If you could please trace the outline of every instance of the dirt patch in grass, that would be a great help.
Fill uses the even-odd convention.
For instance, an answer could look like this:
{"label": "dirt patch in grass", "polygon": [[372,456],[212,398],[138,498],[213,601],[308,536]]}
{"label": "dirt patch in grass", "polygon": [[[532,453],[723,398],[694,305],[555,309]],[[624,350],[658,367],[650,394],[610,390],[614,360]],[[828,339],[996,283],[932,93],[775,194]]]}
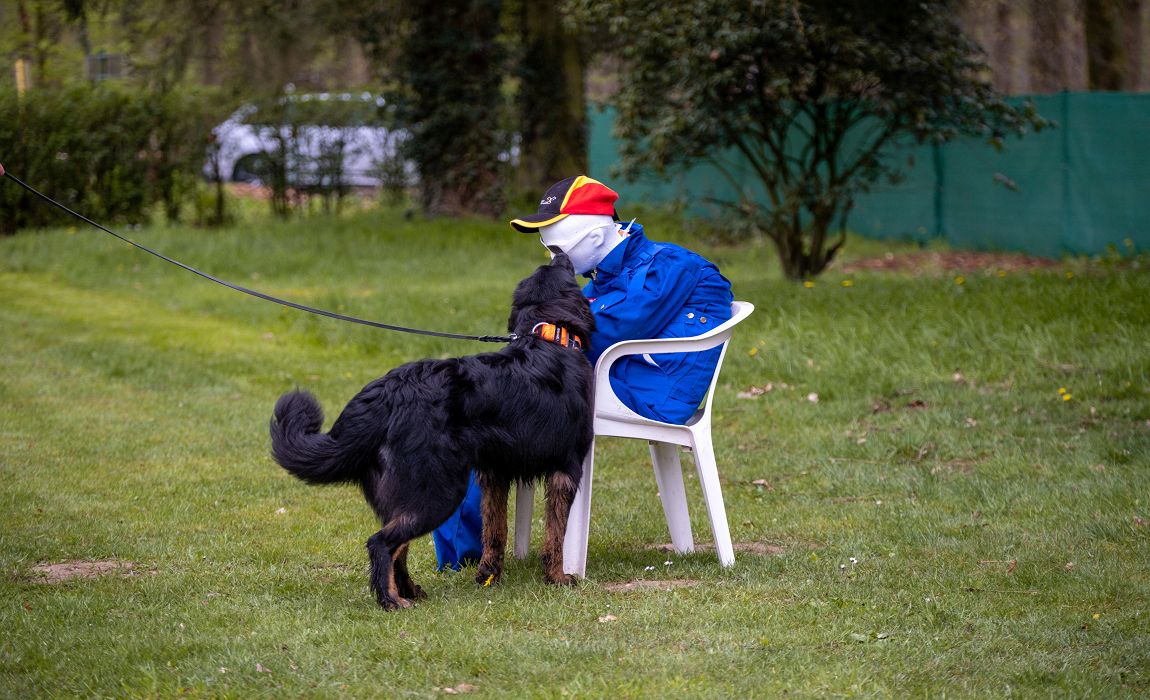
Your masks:
{"label": "dirt patch in grass", "polygon": [[856,260],[843,265],[841,271],[845,273],[864,271],[882,271],[919,273],[958,271],[992,270],[1006,272],[1053,268],[1061,265],[1060,260],[1028,256],[1023,254],[958,251],[945,252],[921,252],[896,255],[889,253],[885,256]]}
{"label": "dirt patch in grass", "polygon": [[637,580],[605,584],[603,588],[609,592],[615,593],[630,592],[638,590],[669,590],[673,588],[687,588],[699,585],[702,581],[689,579],[672,579],[668,580]]}
{"label": "dirt patch in grass", "polygon": [[28,577],[29,581],[41,583],[55,584],[75,579],[93,579],[98,577],[111,575],[118,576],[136,576],[142,573],[135,562],[113,559],[103,560],[82,560],[49,564],[39,564],[33,567]]}

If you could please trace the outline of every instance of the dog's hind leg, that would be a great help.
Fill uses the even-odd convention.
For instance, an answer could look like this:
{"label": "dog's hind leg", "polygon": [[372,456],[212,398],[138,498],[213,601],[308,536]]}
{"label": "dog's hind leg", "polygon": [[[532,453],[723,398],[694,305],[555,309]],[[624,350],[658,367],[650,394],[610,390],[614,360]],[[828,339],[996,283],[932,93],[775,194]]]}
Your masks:
{"label": "dog's hind leg", "polygon": [[483,585],[499,582],[502,576],[504,565],[505,548],[507,536],[507,507],[510,485],[507,481],[486,477],[479,472],[479,482],[482,489],[481,509],[482,513],[482,555],[475,579],[478,584]]}
{"label": "dog's hind leg", "polygon": [[466,482],[461,480],[461,487],[447,499],[426,501],[420,510],[406,508],[386,522],[380,530],[367,541],[371,564],[371,584],[379,604],[386,609],[405,608],[414,605],[409,598],[422,596],[423,592],[411,579],[407,567],[407,556],[410,541],[429,532],[445,520],[461,501]]}
{"label": "dog's hind leg", "polygon": [[545,539],[541,558],[547,583],[562,585],[573,585],[576,579],[563,572],[563,547],[569,513],[579,482],[566,472],[553,472],[546,479],[546,512]]}
{"label": "dog's hind leg", "polygon": [[378,604],[385,609],[390,610],[402,607],[411,607],[413,603],[400,595],[397,584],[394,560],[400,555],[406,556],[407,541],[393,548],[388,546],[387,525],[367,540],[370,564],[370,583]]}
{"label": "dog's hind leg", "polygon": [[421,597],[422,591],[411,579],[407,564],[408,544],[411,540],[427,534],[446,520],[462,501],[467,488],[467,467],[455,467],[461,460],[434,460],[423,454],[419,463],[397,459],[392,455],[380,461],[388,466],[381,478],[365,486],[365,494],[383,524],[380,530],[367,541],[371,564],[371,585],[379,604],[386,609],[411,606],[410,597]]}
{"label": "dog's hind leg", "polygon": [[425,598],[426,594],[421,587],[414,583],[410,576],[407,564],[407,560],[410,543],[406,543],[398,548],[392,560],[395,580],[399,595],[408,599],[416,599]]}

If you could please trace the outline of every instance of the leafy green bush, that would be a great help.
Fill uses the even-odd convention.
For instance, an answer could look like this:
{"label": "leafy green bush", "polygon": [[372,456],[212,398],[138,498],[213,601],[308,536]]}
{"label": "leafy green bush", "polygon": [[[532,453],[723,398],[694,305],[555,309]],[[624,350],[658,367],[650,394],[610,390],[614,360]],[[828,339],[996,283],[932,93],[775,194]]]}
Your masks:
{"label": "leafy green bush", "polygon": [[[83,85],[54,90],[34,90],[20,97],[12,90],[0,90],[0,151],[5,167],[18,177],[62,203],[100,221],[135,223],[145,221],[154,205],[161,204],[167,217],[178,220],[182,206],[197,186],[212,123],[218,120],[220,110],[209,92],[168,92],[130,91],[106,85]],[[0,233],[11,233],[21,228],[40,227],[64,222],[67,216],[11,183],[0,185]]]}

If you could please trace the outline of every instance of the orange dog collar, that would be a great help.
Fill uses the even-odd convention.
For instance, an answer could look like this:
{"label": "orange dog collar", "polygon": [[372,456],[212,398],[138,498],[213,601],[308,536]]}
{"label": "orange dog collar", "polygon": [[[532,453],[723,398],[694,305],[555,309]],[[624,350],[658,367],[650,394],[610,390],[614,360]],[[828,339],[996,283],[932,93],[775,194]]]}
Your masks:
{"label": "orange dog collar", "polygon": [[532,334],[550,342],[553,342],[573,349],[582,350],[582,343],[578,336],[572,333],[566,328],[553,324],[541,322],[535,325],[532,330]]}

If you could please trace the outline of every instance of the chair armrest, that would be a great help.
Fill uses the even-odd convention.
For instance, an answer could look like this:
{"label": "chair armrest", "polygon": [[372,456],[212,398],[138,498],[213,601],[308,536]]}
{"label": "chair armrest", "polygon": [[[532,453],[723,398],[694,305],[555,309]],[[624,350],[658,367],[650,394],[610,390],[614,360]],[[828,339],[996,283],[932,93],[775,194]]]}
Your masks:
{"label": "chair armrest", "polygon": [[595,369],[596,379],[607,377],[610,366],[621,357],[639,354],[699,352],[711,349],[729,340],[736,325],[746,318],[755,309],[750,303],[737,301],[732,304],[732,317],[723,323],[700,335],[678,338],[641,339],[621,341],[609,346],[598,359]]}
{"label": "chair armrest", "polygon": [[[607,417],[615,420],[650,425],[670,425],[641,416],[622,403],[612,389],[610,383],[610,367],[622,357],[640,354],[663,353],[699,352],[722,345],[730,339],[736,326],[753,312],[754,306],[748,302],[732,302],[732,315],[730,319],[701,335],[681,338],[641,339],[618,342],[607,348],[600,357],[594,369],[595,403],[596,418]],[[706,407],[687,423],[692,424],[702,415],[707,419],[715,382],[718,376],[718,365],[707,395]]]}
{"label": "chair armrest", "polygon": [[712,331],[702,336],[696,336],[684,338],[644,339],[618,342],[608,348],[600,357],[596,365],[597,374],[599,369],[608,367],[621,357],[642,354],[701,352],[712,348],[725,342],[730,336],[730,332],[716,333]]}

